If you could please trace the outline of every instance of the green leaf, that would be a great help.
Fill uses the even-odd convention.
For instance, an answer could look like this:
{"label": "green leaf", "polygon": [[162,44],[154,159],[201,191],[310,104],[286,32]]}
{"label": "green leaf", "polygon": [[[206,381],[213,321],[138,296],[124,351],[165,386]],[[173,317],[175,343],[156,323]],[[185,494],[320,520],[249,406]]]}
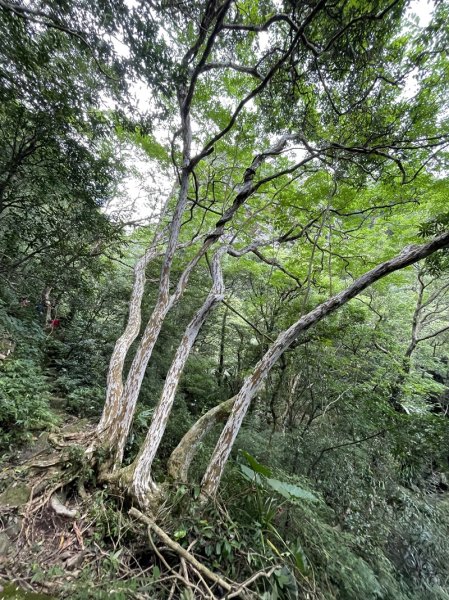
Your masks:
{"label": "green leaf", "polygon": [[262,482],[260,476],[251,469],[245,465],[240,464],[239,467],[242,473],[242,474],[245,478],[246,479],[251,482],[255,482],[260,485]]}
{"label": "green leaf", "polygon": [[187,531],[184,529],[180,529],[176,531],[175,530],[173,537],[177,540],[182,539],[187,535]]}
{"label": "green leaf", "polygon": [[281,570],[276,570],[274,574],[276,578],[277,583],[279,587],[282,591],[282,597],[291,600],[296,600],[299,598],[299,594],[296,579],[290,569],[285,566],[280,569]]}
{"label": "green leaf", "polygon": [[252,470],[266,477],[270,477],[272,474],[271,470],[267,467],[261,464],[250,454],[243,450],[241,452],[249,464]]}
{"label": "green leaf", "polygon": [[299,541],[296,542],[296,547],[292,549],[291,553],[294,559],[296,566],[302,575],[308,575],[309,570],[307,558]]}
{"label": "green leaf", "polygon": [[318,498],[310,492],[296,485],[281,481],[276,479],[268,478],[265,482],[271,489],[277,492],[289,500],[304,500],[313,502],[317,502]]}

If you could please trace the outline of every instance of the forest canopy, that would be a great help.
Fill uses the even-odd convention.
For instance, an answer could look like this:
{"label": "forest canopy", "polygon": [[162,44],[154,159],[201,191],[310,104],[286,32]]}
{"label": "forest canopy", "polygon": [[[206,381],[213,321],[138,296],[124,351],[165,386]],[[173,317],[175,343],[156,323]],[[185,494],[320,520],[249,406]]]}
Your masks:
{"label": "forest canopy", "polygon": [[426,25],[413,12],[423,5],[396,0],[223,0],[77,1],[0,0],[0,283],[0,578],[24,588],[69,598],[205,598],[442,600],[448,597],[449,338],[448,3],[429,4]]}

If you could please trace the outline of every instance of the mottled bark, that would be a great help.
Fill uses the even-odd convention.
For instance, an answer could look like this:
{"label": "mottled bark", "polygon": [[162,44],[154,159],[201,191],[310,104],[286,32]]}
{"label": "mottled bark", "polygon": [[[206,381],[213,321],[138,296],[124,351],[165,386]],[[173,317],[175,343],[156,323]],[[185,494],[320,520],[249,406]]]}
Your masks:
{"label": "mottled bark", "polygon": [[117,416],[119,412],[120,403],[123,391],[123,372],[125,360],[129,349],[139,333],[141,324],[141,306],[145,285],[145,272],[148,265],[157,254],[157,244],[160,240],[161,235],[157,233],[152,243],[145,253],[137,262],[134,268],[134,278],[129,307],[128,320],[124,331],[116,343],[110,360],[107,378],[106,400],[101,418],[97,428],[97,432],[99,441],[108,445],[113,445],[118,432]]}
{"label": "mottled bark", "polygon": [[[141,386],[147,366],[167,313],[182,295],[187,285],[190,274],[206,251],[221,238],[225,231],[225,227],[240,207],[257,189],[258,185],[253,182],[257,170],[267,158],[280,154],[292,136],[283,136],[266,151],[255,156],[246,172],[232,204],[216,224],[215,228],[206,237],[201,248],[187,266],[180,278],[174,293],[170,296],[169,292],[171,267],[177,246],[182,217],[187,203],[188,186],[190,174],[190,160],[191,134],[190,119],[187,114],[183,129],[184,151],[184,167],[182,174],[178,201],[171,224],[169,238],[161,273],[158,298],[148,323],[138,346],[116,408],[107,419],[104,437],[113,442],[109,445],[113,448],[113,469],[118,468],[122,462],[125,445],[130,431]],[[312,158],[308,157],[301,162],[307,163]]]}
{"label": "mottled bark", "polygon": [[175,481],[188,482],[188,472],[192,461],[198,450],[201,443],[209,432],[219,423],[225,420],[230,414],[235,398],[233,397],[212,408],[199,419],[184,436],[169,458],[168,465],[168,476]]}
{"label": "mottled bark", "polygon": [[407,247],[397,256],[385,262],[358,278],[347,288],[320,305],[302,317],[288,329],[281,333],[262,358],[257,364],[251,376],[247,377],[241,389],[237,395],[229,418],[219,438],[202,481],[202,492],[204,496],[213,496],[216,492],[223,473],[224,468],[244,418],[254,396],[261,386],[273,366],[282,354],[300,334],[345,304],[375,282],[389,274],[413,264],[442,248],[449,246],[449,232],[445,232],[425,245]]}
{"label": "mottled bark", "polygon": [[132,486],[134,495],[143,503],[148,495],[156,492],[156,486],[152,480],[151,471],[153,462],[163,436],[173,405],[178,384],[194,343],[203,324],[211,311],[224,297],[224,285],[220,263],[221,257],[227,248],[221,248],[215,255],[212,263],[211,270],[213,285],[205,301],[189,323],[185,331],[167,375],[162,393],[152,419],[145,441],[133,466],[133,479]]}
{"label": "mottled bark", "polygon": [[225,345],[226,327],[227,317],[229,309],[226,307],[223,314],[222,318],[221,329],[220,341],[219,356],[217,374],[218,385],[222,389],[224,385],[225,355]]}
{"label": "mottled bark", "polygon": [[[178,93],[181,114],[183,146],[183,166],[180,178],[180,186],[178,198],[171,223],[160,278],[158,298],[134,357],[125,384],[121,390],[120,376],[111,381],[113,395],[110,402],[111,409],[104,413],[103,425],[104,435],[112,451],[112,464],[113,470],[119,467],[122,461],[125,446],[134,415],[137,401],[145,371],[163,324],[166,315],[174,302],[169,293],[171,267],[178,243],[180,228],[187,201],[190,172],[191,143],[192,137],[189,111],[184,108],[187,90],[181,88]],[[141,280],[139,275],[136,291],[140,293],[140,286]],[[119,366],[122,355],[116,360]],[[133,326],[132,333],[136,330]],[[117,371],[121,370],[118,365]]]}

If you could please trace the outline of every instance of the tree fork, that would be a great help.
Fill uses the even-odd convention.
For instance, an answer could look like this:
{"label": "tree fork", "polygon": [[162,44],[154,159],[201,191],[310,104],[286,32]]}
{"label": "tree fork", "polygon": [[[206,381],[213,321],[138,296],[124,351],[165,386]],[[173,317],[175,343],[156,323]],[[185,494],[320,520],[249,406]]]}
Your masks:
{"label": "tree fork", "polygon": [[[112,470],[119,468],[122,462],[125,445],[131,426],[143,377],[167,313],[182,295],[191,272],[207,250],[221,238],[225,231],[225,227],[240,207],[258,189],[258,184],[252,183],[257,171],[267,158],[280,154],[289,142],[297,136],[283,135],[265,151],[256,155],[245,173],[242,183],[230,207],[219,220],[210,234],[208,234],[197,254],[188,265],[181,276],[174,294],[169,295],[170,273],[172,263],[177,246],[182,217],[187,201],[188,184],[191,170],[189,161],[191,140],[190,121],[187,115],[185,122],[185,145],[184,162],[186,166],[183,168],[178,201],[170,230],[169,239],[160,278],[160,289],[156,305],[144,332],[131,365],[125,384],[115,405],[115,410],[108,410],[108,415],[102,420],[107,427],[104,434],[107,444],[112,451]],[[310,156],[303,159],[300,164],[305,164],[311,160]]]}

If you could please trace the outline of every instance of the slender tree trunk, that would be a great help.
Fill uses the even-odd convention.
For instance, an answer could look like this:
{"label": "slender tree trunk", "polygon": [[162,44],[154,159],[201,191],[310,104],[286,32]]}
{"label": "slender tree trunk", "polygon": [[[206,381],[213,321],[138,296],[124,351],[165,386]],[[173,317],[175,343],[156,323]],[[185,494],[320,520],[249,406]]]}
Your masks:
{"label": "slender tree trunk", "polygon": [[223,389],[224,385],[224,379],[225,351],[225,347],[226,325],[229,309],[226,307],[223,314],[221,326],[221,332],[219,354],[219,362],[217,372],[217,376],[218,384],[221,390]]}
{"label": "slender tree trunk", "polygon": [[345,304],[375,282],[393,272],[415,263],[440,249],[449,246],[449,232],[445,232],[425,245],[407,247],[396,257],[379,265],[356,280],[346,289],[323,303],[307,314],[302,317],[288,329],[281,333],[256,366],[251,376],[247,377],[241,389],[237,395],[229,418],[216,445],[202,481],[202,492],[204,497],[215,495],[226,463],[242,423],[252,399],[275,363],[281,355],[300,334]]}
{"label": "slender tree trunk", "polygon": [[294,398],[296,394],[298,386],[301,380],[302,373],[295,374],[291,380],[290,378],[289,386],[289,390],[287,394],[285,407],[284,411],[280,420],[281,424],[281,430],[284,436],[288,427],[289,430],[292,428],[293,420],[293,412]]}
{"label": "slender tree trunk", "polygon": [[183,371],[191,350],[201,328],[210,312],[224,297],[224,284],[220,264],[221,257],[226,248],[222,248],[215,253],[211,269],[213,280],[213,285],[204,303],[194,316],[187,327],[170,368],[167,374],[164,387],[144,443],[132,468],[133,474],[132,488],[134,494],[143,505],[148,496],[157,491],[157,487],[153,481],[151,475],[152,464],[162,439],[174,401],[177,388]]}
{"label": "slender tree trunk", "polygon": [[[405,353],[405,358],[409,359],[416,348],[420,331],[421,325],[421,315],[423,307],[423,299],[425,288],[425,284],[422,278],[422,274],[421,270],[418,274],[418,295],[415,309],[412,322],[411,340],[409,345]],[[407,374],[410,370],[410,360],[408,360],[408,365]]]}
{"label": "slender tree trunk", "polygon": [[201,443],[209,432],[219,423],[227,419],[231,411],[235,398],[233,397],[212,408],[199,419],[184,436],[181,441],[172,453],[168,462],[168,477],[174,481],[188,482],[188,473],[191,462],[196,454]]}
{"label": "slender tree trunk", "polygon": [[119,408],[123,390],[123,373],[125,360],[129,349],[139,333],[141,324],[141,306],[145,285],[145,274],[146,268],[150,262],[157,254],[157,244],[160,240],[161,235],[156,234],[151,245],[144,254],[137,262],[134,268],[134,280],[131,294],[127,324],[123,333],[116,343],[110,360],[107,378],[106,400],[101,418],[97,428],[99,443],[112,445],[117,437],[117,421],[116,416],[119,412]]}
{"label": "slender tree trunk", "polygon": [[45,326],[49,328],[52,317],[52,310],[51,295],[52,287],[48,286],[44,289],[42,297],[43,299],[43,305],[45,308]]}
{"label": "slender tree trunk", "polygon": [[280,399],[283,393],[283,385],[286,371],[287,367],[287,362],[283,354],[280,359],[280,368],[279,377],[275,388],[272,393],[269,407],[272,419],[272,428],[269,440],[269,445],[271,448],[272,440],[273,436],[276,431],[278,427],[278,416],[276,410],[276,405]]}
{"label": "slender tree trunk", "polygon": [[399,413],[405,413],[406,411],[401,402],[401,398],[403,394],[404,383],[411,370],[411,357],[418,344],[418,337],[421,324],[421,314],[423,306],[423,300],[425,285],[421,275],[421,269],[418,273],[418,295],[412,321],[411,338],[410,342],[402,359],[402,369],[392,387],[389,400],[390,404],[395,411]]}

